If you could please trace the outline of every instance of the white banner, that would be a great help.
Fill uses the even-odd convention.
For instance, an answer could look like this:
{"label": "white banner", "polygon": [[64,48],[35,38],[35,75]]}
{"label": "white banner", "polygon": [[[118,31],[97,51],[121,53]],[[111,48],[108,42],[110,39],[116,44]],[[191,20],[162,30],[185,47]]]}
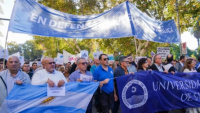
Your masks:
{"label": "white banner", "polygon": [[13,56],[17,56],[19,58],[20,57],[20,53],[18,52],[16,53],[15,53],[11,55],[9,55],[9,57]]}
{"label": "white banner", "polygon": [[98,51],[93,53],[93,58],[99,58],[100,55],[104,53],[102,51]]}
{"label": "white banner", "polygon": [[168,47],[157,47],[157,54],[158,54],[163,58],[161,59],[166,59],[167,55],[171,54],[170,53],[170,48]]}
{"label": "white banner", "polygon": [[56,65],[57,64],[63,65],[64,61],[63,54],[59,53],[57,53],[57,57],[55,63],[56,61]]}
{"label": "white banner", "polygon": [[88,51],[84,50],[82,50],[81,53],[81,57],[86,59],[87,61],[88,57]]}
{"label": "white banner", "polygon": [[72,63],[76,61],[79,56],[80,58],[80,54],[75,55],[71,54],[68,52],[64,50],[63,51],[64,63],[72,62],[70,63]]}
{"label": "white banner", "polygon": [[21,65],[22,67],[24,63],[24,56],[20,56],[19,58]]}
{"label": "white banner", "polygon": [[4,52],[5,54],[5,58],[8,59],[9,54],[8,49],[4,50],[6,49],[0,49],[0,58],[4,58]]}

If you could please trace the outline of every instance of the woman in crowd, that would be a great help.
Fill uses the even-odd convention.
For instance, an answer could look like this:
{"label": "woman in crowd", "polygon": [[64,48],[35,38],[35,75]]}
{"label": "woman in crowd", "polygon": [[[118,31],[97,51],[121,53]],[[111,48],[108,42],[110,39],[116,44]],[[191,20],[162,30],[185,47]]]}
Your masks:
{"label": "woman in crowd", "polygon": [[69,82],[70,69],[71,68],[66,68],[65,71],[64,75],[68,82]]}
{"label": "woman in crowd", "polygon": [[60,66],[58,71],[62,72],[64,75],[65,71],[65,66]]}
{"label": "woman in crowd", "polygon": [[183,72],[197,72],[195,68],[195,64],[196,64],[194,60],[190,58],[188,59],[187,59],[184,65]]}
{"label": "woman in crowd", "polygon": [[[195,59],[190,58],[188,59],[187,59],[184,65],[183,72],[187,73],[192,72],[197,72],[195,68],[195,64],[196,64],[194,60]],[[186,113],[199,113],[200,112],[200,108],[187,108],[186,111]]]}
{"label": "woman in crowd", "polygon": [[137,67],[137,71],[144,71],[148,70],[148,63],[146,58],[141,58],[138,62]]}

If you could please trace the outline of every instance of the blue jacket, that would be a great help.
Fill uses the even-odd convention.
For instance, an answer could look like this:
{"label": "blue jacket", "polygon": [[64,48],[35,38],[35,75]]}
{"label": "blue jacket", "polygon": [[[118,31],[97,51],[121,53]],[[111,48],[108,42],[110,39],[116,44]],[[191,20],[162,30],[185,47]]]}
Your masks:
{"label": "blue jacket", "polygon": [[[125,73],[124,69],[120,66],[119,66],[115,69],[114,73],[114,77],[121,77],[119,76],[124,76],[125,74]],[[118,90],[117,85],[116,78],[114,80],[114,83],[115,89],[117,96],[118,94]],[[127,69],[127,71],[128,71],[128,70]]]}

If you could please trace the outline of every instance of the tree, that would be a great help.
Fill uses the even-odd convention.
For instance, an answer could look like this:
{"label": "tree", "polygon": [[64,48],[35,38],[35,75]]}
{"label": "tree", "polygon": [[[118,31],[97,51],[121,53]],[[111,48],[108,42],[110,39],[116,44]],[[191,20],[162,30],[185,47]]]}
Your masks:
{"label": "tree", "polygon": [[20,52],[20,54],[22,57],[23,55],[26,60],[30,60],[32,61],[38,58],[42,58],[41,57],[43,53],[43,50],[39,49],[38,48],[34,42],[35,41],[27,41],[23,44],[18,44],[15,42],[10,42],[7,44],[9,53],[10,55],[16,53],[16,52]]}
{"label": "tree", "polygon": [[7,45],[8,50],[10,55],[15,53],[18,52],[22,53],[21,48],[19,47],[22,47],[15,42],[8,42]]}
{"label": "tree", "polygon": [[191,31],[192,35],[193,33],[196,39],[197,39],[198,45],[199,47],[200,41],[199,43],[200,35],[200,16],[194,25]]}

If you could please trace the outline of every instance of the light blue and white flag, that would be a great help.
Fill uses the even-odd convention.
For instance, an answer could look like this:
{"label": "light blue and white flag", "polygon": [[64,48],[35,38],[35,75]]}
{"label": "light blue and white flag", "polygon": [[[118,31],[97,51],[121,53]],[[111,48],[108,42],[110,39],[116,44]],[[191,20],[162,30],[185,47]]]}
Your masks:
{"label": "light blue and white flag", "polygon": [[35,35],[55,37],[72,38],[81,38],[85,39],[92,38],[115,38],[136,36],[136,38],[144,40],[159,42],[170,43],[175,43],[180,42],[180,40],[176,25],[174,20],[165,21],[161,21],[155,20],[151,18],[147,15],[135,7],[132,3],[127,1],[120,4],[112,9],[100,14],[95,15],[79,16],[60,12],[50,8],[38,3],[33,0],[16,0],[15,3],[10,21],[9,27],[9,31],[20,33],[30,34]]}
{"label": "light blue and white flag", "polygon": [[85,113],[88,105],[91,99],[99,84],[99,82],[81,82],[83,83],[75,82],[69,82],[71,83],[66,83],[65,87],[66,89],[66,95],[61,97],[47,97],[47,85],[26,85],[18,86],[20,85],[15,85],[13,89],[8,96],[2,105],[0,109],[0,113]]}

